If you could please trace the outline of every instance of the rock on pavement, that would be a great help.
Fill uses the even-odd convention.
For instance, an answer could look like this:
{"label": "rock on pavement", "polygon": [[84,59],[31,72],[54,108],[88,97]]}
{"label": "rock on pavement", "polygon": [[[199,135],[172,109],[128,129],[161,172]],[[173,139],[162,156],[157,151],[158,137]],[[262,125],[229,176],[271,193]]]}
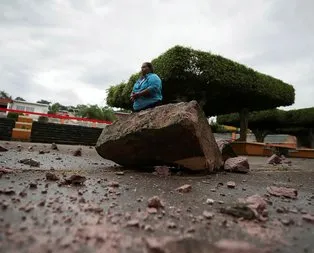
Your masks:
{"label": "rock on pavement", "polygon": [[237,157],[237,155],[234,151],[231,145],[231,141],[227,140],[223,140],[217,139],[219,140],[216,140],[218,147],[222,155],[223,162],[231,158]]}
{"label": "rock on pavement", "polygon": [[192,101],[185,103],[169,104],[135,113],[124,119],[118,120],[104,129],[96,145],[96,149],[99,155],[106,159],[111,160],[123,166],[151,166],[167,164],[176,164],[192,170],[202,170],[207,169],[211,171],[222,167],[222,158],[216,142],[212,133],[209,123],[200,107],[196,101]]}
{"label": "rock on pavement", "polygon": [[225,161],[224,168],[225,171],[234,172],[244,173],[248,173],[250,169],[249,163],[248,162],[248,158],[246,157],[233,157],[235,158],[230,158]]}
{"label": "rock on pavement", "polygon": [[282,162],[282,158],[275,154],[274,154],[267,160],[267,164],[271,164],[273,165],[280,164]]}

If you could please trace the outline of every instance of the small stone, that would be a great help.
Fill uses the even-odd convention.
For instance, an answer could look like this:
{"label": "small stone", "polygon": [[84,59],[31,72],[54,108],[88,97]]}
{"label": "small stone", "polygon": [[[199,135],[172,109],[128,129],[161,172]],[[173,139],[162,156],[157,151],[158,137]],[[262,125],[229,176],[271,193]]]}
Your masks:
{"label": "small stone", "polygon": [[149,208],[147,208],[147,212],[150,214],[156,214],[157,213],[157,209],[153,207]]}
{"label": "small stone", "polygon": [[283,187],[269,186],[271,187],[267,187],[267,189],[268,193],[272,195],[277,197],[281,197],[282,196],[287,198],[296,199],[298,194],[298,192],[297,190],[293,188]]}
{"label": "small stone", "polygon": [[23,197],[27,196],[27,193],[25,191],[21,191],[19,194],[19,196]]}
{"label": "small stone", "polygon": [[29,185],[30,189],[37,189],[37,184],[35,183],[30,183]]}
{"label": "small stone", "polygon": [[59,179],[59,177],[53,173],[49,172],[47,172],[46,175],[46,180],[51,181],[58,181]]}
{"label": "small stone", "polygon": [[205,210],[203,213],[203,216],[207,219],[212,219],[214,217],[214,213],[210,212]]}
{"label": "small stone", "polygon": [[45,206],[46,201],[45,200],[41,200],[43,201],[39,202],[38,206],[42,207]]}
{"label": "small stone", "polygon": [[278,155],[275,154],[273,155],[267,160],[267,164],[271,164],[274,165],[279,164],[283,161],[282,160]]}
{"label": "small stone", "polygon": [[45,151],[41,150],[40,149],[39,154],[45,154]]}
{"label": "small stone", "polygon": [[73,152],[73,156],[79,157],[77,156],[82,156],[82,148],[80,147]]}
{"label": "small stone", "polygon": [[294,221],[291,219],[281,219],[281,223],[286,226],[288,226],[294,224]]}
{"label": "small stone", "polygon": [[133,220],[129,220],[127,223],[127,226],[132,227],[139,227],[139,220],[137,219],[131,219]]}
{"label": "small stone", "polygon": [[144,230],[149,232],[153,232],[154,230],[151,225],[148,225],[148,224],[144,226]]}
{"label": "small stone", "polygon": [[230,172],[248,173],[250,169],[249,162],[248,164],[248,159],[247,157],[243,157],[239,156],[241,157],[236,157],[227,159],[224,165],[224,170]]}
{"label": "small stone", "polygon": [[51,144],[51,149],[54,150],[58,150],[58,146],[54,143]]}
{"label": "small stone", "polygon": [[125,174],[123,171],[118,171],[120,172],[116,172],[115,174],[121,176]]}
{"label": "small stone", "polygon": [[194,227],[190,227],[185,231],[188,233],[194,233],[196,231]]}
{"label": "small stone", "polygon": [[230,181],[228,182],[227,183],[227,187],[230,188],[235,188],[236,184],[234,181]]}
{"label": "small stone", "polygon": [[192,186],[188,184],[184,184],[186,185],[183,185],[176,189],[178,192],[182,193],[186,193],[191,192],[192,188]]}
{"label": "small stone", "polygon": [[287,209],[283,207],[280,207],[276,209],[276,212],[279,213],[286,213],[289,211]]}
{"label": "small stone", "polygon": [[310,223],[313,223],[314,225],[314,215],[308,214],[304,214],[306,215],[302,215],[302,219]]}
{"label": "small stone", "polygon": [[86,177],[76,174],[72,175],[68,178],[65,179],[64,182],[61,183],[61,185],[71,185],[69,184],[74,185],[81,185],[87,180]]}
{"label": "small stone", "polygon": [[167,226],[169,229],[173,229],[177,228],[177,226],[174,222],[170,221],[167,222]]}
{"label": "small stone", "polygon": [[8,149],[0,145],[0,152],[7,152],[8,150]]}
{"label": "small stone", "polygon": [[3,189],[5,190],[0,190],[0,194],[9,195],[7,196],[13,195],[17,194],[16,193],[14,190],[10,189]]}
{"label": "small stone", "polygon": [[158,209],[160,208],[164,208],[164,205],[158,196],[154,196],[148,199],[148,207],[150,208],[154,208]]}
{"label": "small stone", "polygon": [[206,200],[206,204],[211,205],[213,205],[215,201],[212,199],[209,198]]}
{"label": "small stone", "polygon": [[108,186],[113,187],[117,187],[115,188],[119,187],[119,182],[113,181],[112,181],[108,183]]}
{"label": "small stone", "polygon": [[20,163],[27,165],[30,165],[32,167],[40,167],[40,162],[37,161],[31,158],[29,159],[25,159],[19,160],[19,164]]}

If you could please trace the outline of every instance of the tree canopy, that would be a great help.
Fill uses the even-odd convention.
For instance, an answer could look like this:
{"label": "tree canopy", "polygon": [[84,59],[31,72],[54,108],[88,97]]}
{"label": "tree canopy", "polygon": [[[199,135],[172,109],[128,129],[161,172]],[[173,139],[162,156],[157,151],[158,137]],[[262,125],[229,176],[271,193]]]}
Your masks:
{"label": "tree canopy", "polygon": [[0,92],[0,98],[7,99],[11,99],[11,96],[6,92],[2,90]]}
{"label": "tree canopy", "polygon": [[[293,86],[273,77],[260,73],[252,69],[221,56],[210,53],[179,46],[175,46],[164,53],[152,61],[155,68],[155,72],[160,76],[163,82],[163,89],[164,103],[187,101],[194,99],[198,101],[203,108],[207,116],[217,115],[226,113],[237,112],[244,108],[251,110],[263,110],[293,104],[295,95]],[[131,104],[129,96],[133,86],[140,74],[136,73],[130,77],[129,81],[109,88],[107,100],[108,105],[127,109],[131,108]]]}
{"label": "tree canopy", "polygon": [[[310,107],[312,108],[307,108],[291,110],[287,111],[276,109],[260,111],[250,112],[249,115],[249,128],[254,129],[258,128],[271,130],[281,128],[293,128],[297,127],[308,128],[314,128],[314,107]],[[231,125],[236,127],[240,127],[240,118],[238,113],[233,113],[231,114],[221,115],[217,117],[217,122],[220,124]]]}
{"label": "tree canopy", "polygon": [[52,103],[46,100],[42,99],[38,101],[35,103],[39,103],[49,105]]}
{"label": "tree canopy", "polygon": [[[257,111],[249,113],[248,126],[256,136],[258,141],[262,141],[267,134],[274,133],[281,133],[297,135],[301,133],[307,132],[309,128],[314,128],[314,107],[306,108],[286,111],[277,109],[267,110],[261,111]],[[240,126],[240,117],[238,113],[231,113],[233,114],[221,115],[217,117],[217,123],[227,125],[238,127]]]}
{"label": "tree canopy", "polygon": [[16,97],[15,100],[20,101],[26,101],[24,98],[20,97]]}

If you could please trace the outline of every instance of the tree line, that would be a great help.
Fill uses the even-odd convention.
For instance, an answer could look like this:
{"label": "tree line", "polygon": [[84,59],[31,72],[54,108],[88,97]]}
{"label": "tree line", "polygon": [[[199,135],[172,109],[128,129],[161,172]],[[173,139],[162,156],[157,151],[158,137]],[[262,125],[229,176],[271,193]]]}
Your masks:
{"label": "tree line", "polygon": [[[51,114],[55,114],[59,112],[65,111],[70,113],[77,117],[80,117],[93,119],[113,121],[115,120],[115,113],[113,109],[111,107],[107,106],[102,107],[97,105],[91,105],[79,104],[74,106],[72,105],[64,105],[58,102],[54,103],[44,99],[39,100],[35,102],[38,103],[45,104],[49,106],[48,109],[49,109],[48,113]],[[0,98],[9,99],[13,99],[11,95],[4,91],[0,91]],[[22,101],[26,101],[24,98],[20,97],[16,97],[14,100]]]}

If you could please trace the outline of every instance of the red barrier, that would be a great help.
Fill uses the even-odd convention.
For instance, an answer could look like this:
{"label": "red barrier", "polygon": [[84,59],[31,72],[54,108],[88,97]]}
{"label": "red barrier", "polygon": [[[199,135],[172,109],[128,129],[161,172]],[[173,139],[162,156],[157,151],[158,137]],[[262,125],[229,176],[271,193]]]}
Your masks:
{"label": "red barrier", "polygon": [[76,117],[65,116],[54,114],[49,114],[33,112],[17,110],[4,108],[0,108],[0,111],[17,113],[28,114],[36,115],[41,116],[52,118],[56,118],[60,119],[71,120],[85,121],[101,123],[107,124],[111,124],[113,122],[102,120],[93,119]]}

